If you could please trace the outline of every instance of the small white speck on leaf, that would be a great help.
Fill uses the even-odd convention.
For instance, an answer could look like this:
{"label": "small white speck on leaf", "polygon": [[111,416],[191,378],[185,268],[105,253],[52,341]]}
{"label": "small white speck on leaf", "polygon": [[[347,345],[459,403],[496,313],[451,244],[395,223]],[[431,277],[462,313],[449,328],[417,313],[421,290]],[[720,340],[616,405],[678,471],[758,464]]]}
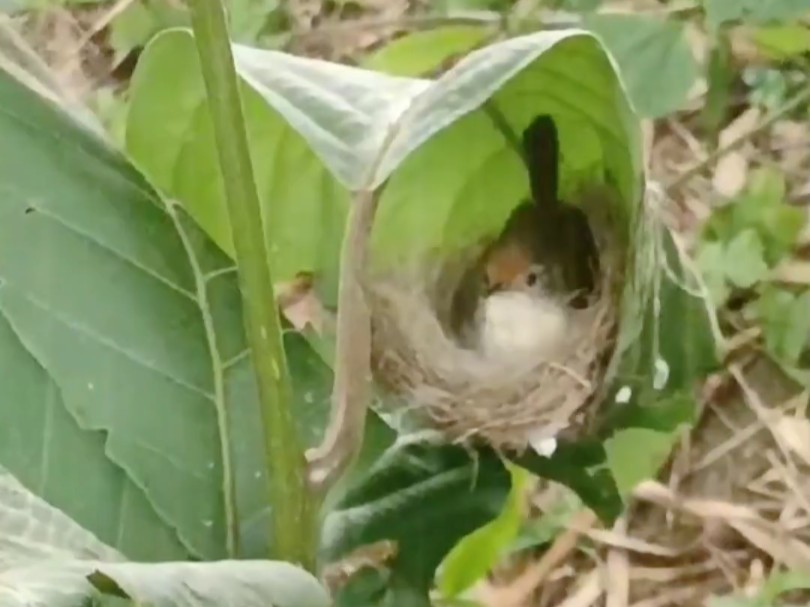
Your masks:
{"label": "small white speck on leaf", "polygon": [[553,437],[548,437],[536,441],[532,441],[531,445],[537,454],[546,457],[551,457],[556,450],[557,446],[557,440]]}
{"label": "small white speck on leaf", "polygon": [[543,457],[551,457],[556,450],[557,446],[556,434],[565,428],[565,424],[555,423],[550,424],[544,424],[531,430],[528,435],[528,442],[532,449],[539,455]]}
{"label": "small white speck on leaf", "polygon": [[254,474],[254,478],[259,479],[262,475],[261,471],[256,471]]}
{"label": "small white speck on leaf", "polygon": [[308,404],[312,404],[314,401],[314,394],[309,391],[304,394],[304,401]]}
{"label": "small white speck on leaf", "polygon": [[315,485],[319,485],[324,482],[328,474],[328,470],[323,467],[317,467],[310,472],[310,482]]}
{"label": "small white speck on leaf", "polygon": [[664,388],[669,378],[670,368],[667,362],[661,358],[657,358],[655,362],[655,372],[653,380],[653,386],[655,390],[660,390]]}
{"label": "small white speck on leaf", "polygon": [[206,528],[211,528],[213,525],[213,521],[211,520],[205,520],[204,519],[203,524]]}
{"label": "small white speck on leaf", "polygon": [[95,388],[94,384],[92,382],[88,382],[87,385],[88,390],[93,391]]}
{"label": "small white speck on leaf", "polygon": [[210,470],[213,470],[214,468],[214,462],[212,461],[207,464],[207,468]]}
{"label": "small white speck on leaf", "polygon": [[627,404],[632,396],[632,389],[628,386],[623,386],[617,391],[615,398],[615,402],[621,404]]}

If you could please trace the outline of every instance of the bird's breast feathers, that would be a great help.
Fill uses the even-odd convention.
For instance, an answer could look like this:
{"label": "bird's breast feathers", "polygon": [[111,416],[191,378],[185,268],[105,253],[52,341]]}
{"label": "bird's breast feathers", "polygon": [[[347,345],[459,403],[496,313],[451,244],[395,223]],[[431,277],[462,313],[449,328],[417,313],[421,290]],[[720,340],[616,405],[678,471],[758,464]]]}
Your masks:
{"label": "bird's breast feathers", "polygon": [[567,310],[564,305],[547,297],[540,297],[523,292],[513,291],[505,291],[492,294],[484,300],[481,333],[481,345],[485,354],[495,356],[529,355],[534,357],[551,358],[559,350],[565,339],[568,322]]}

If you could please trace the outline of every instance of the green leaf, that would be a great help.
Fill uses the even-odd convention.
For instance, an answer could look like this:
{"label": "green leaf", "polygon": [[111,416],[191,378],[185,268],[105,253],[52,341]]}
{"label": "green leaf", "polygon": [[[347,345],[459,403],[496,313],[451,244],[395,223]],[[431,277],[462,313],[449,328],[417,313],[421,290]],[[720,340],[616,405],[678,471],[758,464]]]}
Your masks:
{"label": "green leaf", "polygon": [[[127,150],[152,182],[167,194],[182,201],[189,213],[226,253],[233,253],[212,129],[193,41],[185,32],[172,31],[158,36],[143,54],[133,79],[127,130]],[[272,233],[273,245],[269,252],[275,280],[289,280],[302,271],[324,271],[336,280],[337,260],[348,196],[324,168],[303,139],[250,88],[245,87],[243,97],[257,184],[266,213],[264,219],[268,235]]]}
{"label": "green leaf", "polygon": [[189,21],[188,11],[184,7],[176,5],[166,0],[139,0],[129,4],[125,9],[113,19],[109,26],[110,38],[109,42],[114,52],[113,63],[118,64],[132,51],[144,46],[152,36],[163,30],[173,27],[187,25]]}
{"label": "green leaf", "polygon": [[764,290],[760,298],[756,303],[757,316],[762,325],[767,350],[778,360],[793,365],[797,364],[802,353],[807,346],[810,329],[810,291],[806,291],[802,294],[795,295],[786,290],[775,287],[769,287]]}
{"label": "green leaf", "polygon": [[511,488],[503,509],[497,518],[469,534],[453,547],[442,563],[438,580],[438,587],[445,598],[454,598],[469,588],[488,573],[492,567],[498,563],[507,549],[517,536],[522,524],[524,495],[529,477],[525,470],[513,466],[509,468],[511,479]]}
{"label": "green leaf", "polygon": [[761,239],[753,229],[746,229],[739,233],[727,246],[724,256],[726,275],[731,283],[738,287],[749,288],[755,285],[767,275],[768,267],[764,258],[764,249]]}
{"label": "green leaf", "polygon": [[[627,497],[632,484],[642,477],[658,470],[668,454],[668,450],[683,426],[691,426],[696,420],[697,404],[693,395],[698,382],[717,369],[720,363],[715,336],[716,321],[712,303],[697,294],[701,291],[700,278],[685,263],[677,249],[672,235],[657,225],[647,233],[641,231],[636,242],[640,259],[646,259],[653,274],[651,290],[645,295],[635,295],[642,305],[640,310],[625,302],[624,314],[639,314],[643,320],[638,333],[622,331],[618,347],[621,352],[608,394],[599,412],[601,434],[609,437],[604,449],[609,450],[610,470],[620,485],[623,497]],[[638,463],[625,465],[625,454],[633,453]],[[640,445],[637,436],[643,441]]]}
{"label": "green leaf", "polygon": [[332,604],[326,591],[313,576],[302,569],[286,562],[263,560],[232,560],[207,563],[167,563],[151,564],[129,563],[96,564],[88,579],[95,588],[105,594],[133,599],[134,603],[168,607],[173,606],[215,607],[232,604],[248,607],[327,607]]}
{"label": "green leaf", "polygon": [[731,290],[727,281],[725,269],[726,265],[726,251],[723,243],[714,241],[699,244],[696,261],[701,272],[714,307],[718,309],[724,304],[730,294]]}
{"label": "green leaf", "polygon": [[100,432],[83,430],[67,410],[58,386],[24,347],[5,317],[0,314],[0,367],[15,380],[0,383],[0,464],[15,473],[19,480],[45,500],[55,504],[110,545],[133,558],[142,560],[184,558],[187,552],[170,526],[159,517],[143,492],[124,471],[108,459],[105,453],[105,436]]}
{"label": "green leaf", "polygon": [[133,50],[145,44],[158,28],[158,24],[155,16],[149,5],[145,2],[133,2],[110,23],[110,45],[114,52],[113,63],[118,64]]}
{"label": "green leaf", "polygon": [[760,106],[772,111],[782,106],[787,100],[791,85],[785,72],[779,69],[753,65],[745,68],[742,73],[742,80],[749,87],[748,100],[751,105]]}
{"label": "green leaf", "polygon": [[[28,490],[4,467],[0,466],[0,581],[8,580],[8,571],[16,567],[24,568],[30,564],[61,557],[67,558],[74,557],[114,561],[120,559],[120,552],[102,542],[92,533],[82,527],[68,516]],[[0,582],[0,589],[5,586]]]}
{"label": "green leaf", "polygon": [[668,456],[674,443],[675,433],[667,432],[659,432],[643,428],[627,428],[618,432],[612,437],[605,441],[605,448],[609,465],[617,484],[618,489],[623,497],[630,496],[637,485],[644,480],[654,479],[657,475],[660,468]]}
{"label": "green leaf", "polygon": [[[772,168],[762,167],[752,172],[745,190],[741,196],[716,212],[707,224],[706,238],[730,243],[747,230],[754,231],[759,239],[762,247],[765,261],[769,266],[774,266],[795,248],[798,237],[805,224],[804,212],[786,203],[786,185],[784,175]],[[727,264],[731,267],[739,265],[739,260],[729,255]],[[761,245],[754,245],[757,249]]]}
{"label": "green leaf", "polygon": [[586,27],[601,37],[617,61],[632,101],[636,109],[641,115],[652,118],[664,116],[681,108],[686,101],[689,92],[699,75],[697,63],[687,43],[682,25],[675,21],[632,15],[619,15],[596,14],[584,17]]}
{"label": "green leaf", "polygon": [[[0,462],[27,486],[130,557],[145,560],[227,556],[225,502],[235,506],[247,545],[242,553],[261,557],[267,554],[267,500],[253,372],[244,342],[239,293],[232,262],[212,245],[181,210],[166,207],[140,175],[104,143],[4,73],[0,71],[0,155],[0,181],[5,195],[0,200],[0,362],[20,379],[0,384]],[[327,415],[331,372],[300,336],[289,334],[285,340],[297,402],[299,430],[307,446],[318,442]],[[372,418],[369,431],[382,426]],[[230,453],[230,463],[223,462],[222,452]]]}
{"label": "green leaf", "polygon": [[287,563],[268,561],[221,561],[214,563],[166,562],[155,564],[126,562],[118,552],[105,545],[67,516],[27,490],[6,471],[0,467],[0,603],[9,607],[26,607],[30,605],[46,605],[56,607],[71,607],[99,597],[99,592],[133,599],[139,603],[167,607],[174,606],[205,607],[232,604],[247,606],[324,607],[331,605],[327,593],[311,575]]}
{"label": "green leaf", "polygon": [[110,88],[98,88],[91,99],[90,104],[99,119],[103,124],[106,131],[110,137],[116,144],[123,145],[125,136],[126,120],[128,105],[125,100],[119,96]]}
{"label": "green leaf", "polygon": [[523,551],[540,547],[550,543],[562,532],[571,526],[572,520],[578,513],[582,512],[582,502],[573,493],[551,503],[551,508],[544,510],[540,516],[531,518],[525,522],[519,535],[509,551],[514,554]]}
{"label": "green leaf", "polygon": [[470,51],[491,35],[492,29],[480,26],[447,26],[434,29],[409,33],[388,43],[380,49],[367,56],[362,63],[363,67],[393,75],[419,77],[438,69],[446,60]]}
{"label": "green leaf", "polygon": [[757,0],[703,0],[707,23],[712,30],[727,22],[741,21],[748,23],[763,23],[796,19],[810,12],[810,0],[771,0],[764,2]]}
{"label": "green leaf", "polygon": [[[51,451],[20,443],[3,463],[33,489],[53,486],[55,504],[64,508],[73,500],[79,503],[67,512],[111,543],[116,544],[116,512],[128,512],[129,502],[139,503],[137,516],[142,522],[138,542],[148,547],[148,542],[169,532],[193,554],[216,556],[224,555],[222,463],[220,437],[227,441],[227,428],[218,429],[212,385],[215,377],[193,270],[176,225],[137,173],[106,146],[7,75],[0,73],[0,99],[5,110],[0,116],[1,180],[7,193],[0,201],[0,313],[5,327],[3,346],[11,363],[38,367],[39,376],[19,393],[28,406],[7,410],[2,427],[21,425],[27,411],[41,411],[39,433],[70,436],[72,423],[85,432],[87,456],[75,458],[68,442],[50,442]],[[223,336],[221,355],[231,358],[243,350],[240,317],[224,305],[237,300],[234,278],[225,276],[210,286],[221,296],[210,312]],[[106,456],[121,481],[110,475],[100,487],[111,499],[87,502],[80,500],[68,475],[55,472],[69,458],[76,478],[93,479],[94,459]],[[188,227],[203,272],[226,268],[228,263]],[[152,558],[164,558],[165,542],[155,542]]]}
{"label": "green leaf", "polygon": [[490,451],[478,452],[474,460],[465,449],[454,446],[436,446],[420,443],[405,443],[391,447],[326,518],[323,537],[323,554],[328,563],[363,545],[387,539],[396,542],[398,549],[392,568],[390,595],[405,592],[426,598],[436,568],[457,541],[497,516],[502,510],[510,485],[509,475],[498,456]]}
{"label": "green leaf", "polygon": [[776,169],[769,167],[761,167],[751,173],[747,186],[747,193],[752,197],[758,199],[760,205],[777,205],[782,203],[785,199],[787,191],[787,187],[784,174]]}
{"label": "green leaf", "polygon": [[766,55],[777,60],[783,60],[798,56],[810,51],[810,28],[797,24],[787,24],[783,25],[757,28],[753,33],[753,39],[758,48]]}
{"label": "green leaf", "polygon": [[256,43],[265,29],[271,17],[280,7],[280,0],[232,0],[226,5],[229,15],[229,29],[232,40],[243,43]]}
{"label": "green leaf", "polygon": [[551,457],[541,456],[533,451],[528,451],[520,455],[510,455],[510,460],[540,477],[555,481],[568,486],[590,508],[604,521],[609,524],[619,515],[621,508],[621,499],[617,492],[615,483],[606,467],[606,455],[602,445],[591,441],[583,440],[575,443],[562,443],[558,445]]}
{"label": "green leaf", "polygon": [[[255,135],[253,151],[264,205],[274,216],[268,227],[282,243],[271,255],[279,279],[302,270],[330,271],[321,260],[335,260],[346,198],[326,169],[347,189],[373,188],[388,180],[380,205],[373,237],[376,255],[390,259],[444,246],[461,246],[489,232],[508,215],[528,189],[521,157],[492,121],[490,107],[496,107],[511,131],[520,132],[536,114],[547,112],[556,119],[561,135],[564,195],[574,194],[584,184],[612,183],[620,191],[622,213],[634,215],[641,182],[640,132],[608,59],[594,38],[578,30],[540,33],[508,40],[473,52],[435,83],[412,80],[235,45],[237,68],[247,84],[244,98],[250,129]],[[127,147],[153,182],[180,199],[219,245],[230,251],[205,113],[193,46],[186,32],[169,32],[156,38],[145,52],[135,77]],[[461,208],[474,225],[457,226],[451,220]],[[167,125],[160,129],[148,128],[153,124]]]}

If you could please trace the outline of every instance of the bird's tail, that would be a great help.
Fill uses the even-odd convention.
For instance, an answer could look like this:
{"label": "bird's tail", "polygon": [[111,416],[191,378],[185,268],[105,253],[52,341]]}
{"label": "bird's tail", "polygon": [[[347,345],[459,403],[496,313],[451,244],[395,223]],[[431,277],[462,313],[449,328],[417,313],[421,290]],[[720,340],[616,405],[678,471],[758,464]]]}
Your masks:
{"label": "bird's tail", "polygon": [[542,206],[555,204],[558,199],[559,165],[559,142],[557,128],[552,118],[548,115],[538,115],[523,133],[523,146],[530,182],[532,197],[537,204]]}

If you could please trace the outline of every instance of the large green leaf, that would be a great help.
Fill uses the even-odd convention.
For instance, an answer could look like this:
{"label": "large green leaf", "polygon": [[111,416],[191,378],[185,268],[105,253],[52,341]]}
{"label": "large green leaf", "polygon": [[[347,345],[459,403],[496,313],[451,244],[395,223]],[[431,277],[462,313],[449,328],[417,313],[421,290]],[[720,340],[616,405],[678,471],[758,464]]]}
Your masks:
{"label": "large green leaf", "polygon": [[[234,45],[237,68],[246,85],[245,101],[259,183],[269,228],[285,245],[272,255],[280,279],[299,270],[330,270],[319,259],[334,258],[346,194],[335,186],[339,181],[346,190],[376,187],[389,180],[382,199],[374,235],[376,253],[383,258],[411,256],[438,246],[461,246],[496,228],[529,190],[522,160],[504,130],[520,133],[537,114],[548,113],[556,120],[561,134],[563,191],[568,196],[585,184],[611,183],[621,192],[621,207],[628,218],[635,214],[642,181],[639,129],[608,58],[595,37],[578,29],[519,37],[473,52],[435,82],[395,77],[329,63]],[[228,251],[222,199],[192,39],[184,30],[161,35],[148,46],[136,75],[128,129],[128,149],[155,184],[179,198],[212,237]],[[503,118],[502,122],[492,119],[493,111]],[[276,143],[284,132],[284,145]]]}
{"label": "large green leaf", "polygon": [[524,516],[527,482],[529,477],[525,470],[515,466],[509,469],[511,477],[511,488],[502,511],[496,518],[465,537],[454,546],[441,565],[438,586],[445,598],[455,598],[485,576],[499,562],[518,535]]}
{"label": "large green leaf", "polygon": [[125,562],[120,554],[103,543],[68,517],[25,489],[4,469],[0,468],[0,604],[9,607],[72,607],[92,598],[99,598],[99,592],[130,597],[138,603],[166,607],[217,607],[226,605],[292,607],[325,607],[330,604],[327,593],[311,575],[287,563],[267,561],[221,561],[214,563],[167,562],[155,564]]}
{"label": "large green leaf", "polygon": [[383,540],[395,541],[397,549],[388,588],[375,600],[402,601],[391,604],[406,604],[402,592],[426,596],[436,568],[458,539],[468,534],[499,514],[509,490],[510,482],[509,474],[500,459],[490,451],[471,458],[471,453],[454,446],[437,446],[420,442],[410,442],[393,446],[344,498],[326,520],[323,539],[323,556],[328,562],[340,558],[360,546]]}
{"label": "large green leaf", "polygon": [[[248,538],[246,554],[266,555],[266,488],[252,370],[244,340],[236,276],[231,261],[212,244],[178,207],[166,207],[140,175],[117,154],[64,113],[0,71],[0,188],[0,362],[16,379],[0,383],[0,461],[26,485],[129,556],[144,559],[170,559],[189,555],[210,558],[226,557],[225,502],[232,504]],[[296,391],[298,422],[307,445],[318,441],[325,419],[331,373],[298,336],[290,333],[286,340]]]}
{"label": "large green leaf", "polygon": [[635,15],[605,14],[593,14],[585,18],[586,26],[601,37],[616,59],[634,105],[641,115],[654,118],[663,116],[680,109],[687,99],[687,95],[699,76],[698,66],[685,37],[683,26],[674,20],[659,19]]}
{"label": "large green leaf", "polygon": [[220,607],[230,605],[244,607],[329,607],[331,602],[327,592],[311,574],[287,562],[263,560],[227,560],[208,563],[171,562],[155,564],[123,563],[96,563],[88,578],[96,589],[108,594],[130,598],[137,604],[144,604],[156,607]]}
{"label": "large green leaf", "polygon": [[[173,31],[157,37],[144,54],[133,77],[131,106],[128,116],[126,143],[128,152],[151,181],[163,192],[182,201],[191,215],[224,251],[232,255],[232,245],[210,117],[193,41],[186,32]],[[348,196],[323,166],[302,137],[250,88],[246,86],[243,90],[246,117],[258,189],[266,211],[265,222],[268,235],[273,234],[270,254],[275,280],[288,280],[298,272],[325,270],[334,277]]]}
{"label": "large green leaf", "polygon": [[5,317],[0,315],[0,365],[7,380],[0,384],[0,461],[7,468],[14,471],[23,483],[49,502],[57,504],[81,524],[91,529],[115,548],[137,559],[183,558],[187,553],[170,526],[163,523],[149,503],[142,490],[117,466],[106,457],[104,433],[82,430],[66,408],[58,386],[48,374],[24,348]]}

